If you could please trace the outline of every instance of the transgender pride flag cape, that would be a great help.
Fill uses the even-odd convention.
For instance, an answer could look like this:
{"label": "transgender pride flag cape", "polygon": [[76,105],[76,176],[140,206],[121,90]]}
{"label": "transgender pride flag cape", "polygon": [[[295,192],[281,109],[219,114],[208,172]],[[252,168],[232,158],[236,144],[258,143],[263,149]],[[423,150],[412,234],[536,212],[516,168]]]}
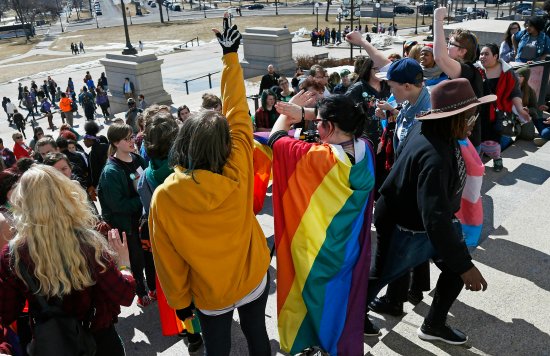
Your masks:
{"label": "transgender pride flag cape", "polygon": [[463,235],[467,246],[470,251],[475,249],[479,245],[481,235],[483,219],[483,208],[481,198],[481,191],[482,183],[485,167],[482,162],[476,149],[468,139],[458,141],[465,164],[467,177],[461,200],[461,206],[456,215],[462,225]]}
{"label": "transgender pride flag cape", "polygon": [[365,314],[365,304],[371,255],[370,234],[373,198],[374,174],[374,159],[372,150],[368,144],[362,140],[355,143],[355,157],[358,163],[353,166],[341,146],[312,144],[286,137],[277,140],[273,147],[273,201],[277,258],[277,278],[278,325],[281,347],[284,351],[295,354],[310,346],[319,346],[332,355],[363,355],[363,325]]}

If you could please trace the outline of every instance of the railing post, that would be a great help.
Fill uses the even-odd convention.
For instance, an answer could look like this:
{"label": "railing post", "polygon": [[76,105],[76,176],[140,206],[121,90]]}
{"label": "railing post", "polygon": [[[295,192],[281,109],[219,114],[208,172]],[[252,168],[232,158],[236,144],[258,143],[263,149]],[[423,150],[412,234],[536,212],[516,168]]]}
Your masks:
{"label": "railing post", "polygon": [[187,95],[189,95],[188,80],[185,80],[186,91]]}
{"label": "railing post", "polygon": [[199,37],[197,36],[196,38],[197,42],[197,46],[199,46]]}
{"label": "railing post", "polygon": [[550,61],[546,59],[545,58],[545,62],[542,75],[540,91],[538,101],[538,105],[544,105],[546,102],[546,95],[550,72]]}
{"label": "railing post", "polygon": [[209,72],[208,76],[209,82],[209,86],[211,90],[212,88],[211,73],[210,74]]}

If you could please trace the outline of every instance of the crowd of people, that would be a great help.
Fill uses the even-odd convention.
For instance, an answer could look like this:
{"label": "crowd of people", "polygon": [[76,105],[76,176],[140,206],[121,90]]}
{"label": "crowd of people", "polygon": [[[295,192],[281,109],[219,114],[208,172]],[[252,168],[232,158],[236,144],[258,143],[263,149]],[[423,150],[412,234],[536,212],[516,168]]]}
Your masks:
{"label": "crowd of people", "polygon": [[[343,30],[341,28],[337,29],[334,26],[331,30],[329,27],[321,28],[314,28],[310,34],[310,39],[312,43],[312,46],[326,46],[330,44],[335,45],[341,44],[343,39],[352,31],[349,25],[346,25]],[[386,27],[384,23],[380,22],[377,24],[373,24],[370,29],[373,34],[382,34],[386,33],[391,36],[397,36],[398,30],[398,25],[392,22]],[[369,29],[368,25],[364,27],[360,25],[355,26],[354,31],[366,34],[366,38],[370,41]]]}
{"label": "crowd of people", "polygon": [[[204,93],[201,108],[195,113],[183,104],[173,116],[169,106],[147,104],[128,77],[121,86],[129,106],[124,119],[113,120],[104,136],[94,116],[97,105],[108,118],[107,79],[103,73],[96,86],[88,72],[78,98],[71,78],[64,92],[50,76],[42,85],[19,86],[19,105],[29,112],[26,119],[6,97],[2,105],[18,131],[13,133],[13,151],[0,140],[0,238],[0,353],[24,355],[42,346],[45,322],[59,315],[72,317],[85,337],[74,343],[72,354],[125,355],[124,345],[115,328],[121,306],[130,306],[135,296],[141,309],[158,302],[163,335],[185,336],[190,353],[204,345],[209,355],[230,355],[233,313],[237,310],[250,355],[272,355],[264,318],[270,283],[270,258],[277,253],[277,309],[281,350],[291,353],[362,355],[364,336],[379,336],[379,328],[369,320],[369,311],[401,316],[404,302],[418,304],[430,288],[430,260],[440,269],[432,304],[417,334],[424,341],[438,340],[455,345],[466,343],[468,336],[447,323],[447,314],[463,288],[473,291],[486,290],[488,283],[472,261],[471,252],[479,245],[483,215],[480,193],[484,168],[481,156],[489,156],[497,173],[504,168],[501,152],[506,143],[505,120],[517,120],[520,131],[514,137],[533,140],[537,129],[543,141],[550,132],[550,122],[543,118],[534,90],[528,86],[529,67],[514,71],[507,61],[527,62],[550,56],[549,40],[536,17],[526,21],[525,31],[512,23],[502,44],[479,44],[474,32],[456,28],[446,40],[443,29],[446,7],[434,11],[434,44],[405,43],[404,56],[382,54],[358,31],[348,32],[344,40],[365,50],[368,56],[356,58],[353,70],[343,69],[332,73],[318,64],[308,69],[297,68],[292,79],[279,74],[271,64],[260,82],[260,107],[251,116],[237,53],[242,36],[225,16],[222,31],[214,30],[224,54],[220,96]],[[271,173],[275,245],[271,251],[255,215],[260,212]],[[51,135],[34,123],[32,140],[26,144],[25,121],[39,110],[49,115],[58,107],[63,119],[57,138],[50,118]],[[87,119],[82,136],[71,126],[79,104]],[[371,252],[371,221],[376,228],[377,250]],[[50,313],[53,306],[63,314]],[[386,285],[386,295],[377,296]]]}

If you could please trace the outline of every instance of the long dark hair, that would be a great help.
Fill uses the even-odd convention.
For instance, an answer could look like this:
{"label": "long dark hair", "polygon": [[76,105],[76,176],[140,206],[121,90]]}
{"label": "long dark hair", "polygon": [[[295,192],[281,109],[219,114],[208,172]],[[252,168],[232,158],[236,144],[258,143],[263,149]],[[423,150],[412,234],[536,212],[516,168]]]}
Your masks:
{"label": "long dark hair", "polygon": [[371,75],[371,71],[374,65],[374,64],[371,58],[367,57],[360,57],[358,58],[357,58],[354,64],[354,72],[358,74],[357,78],[356,78],[355,82],[362,80],[366,82],[370,81]]}
{"label": "long dark hair", "polygon": [[508,27],[507,32],[506,30],[504,41],[511,47],[513,46],[512,39],[512,35],[511,30],[513,26],[517,26],[521,31],[521,27],[519,23],[517,22],[512,22]]}
{"label": "long dark hair", "polygon": [[438,119],[422,121],[422,125],[421,129],[423,133],[430,133],[448,142],[449,144],[459,139],[463,139],[461,136],[465,129],[467,124],[467,119],[471,117],[476,112],[477,108],[473,108],[449,117]]}
{"label": "long dark hair", "polygon": [[358,138],[362,135],[365,123],[365,119],[363,103],[355,104],[351,98],[343,95],[331,95],[331,96],[324,98],[319,102],[318,107],[319,116],[321,117],[323,127],[327,129],[331,134],[334,130],[334,127],[330,128],[330,122],[341,130]]}

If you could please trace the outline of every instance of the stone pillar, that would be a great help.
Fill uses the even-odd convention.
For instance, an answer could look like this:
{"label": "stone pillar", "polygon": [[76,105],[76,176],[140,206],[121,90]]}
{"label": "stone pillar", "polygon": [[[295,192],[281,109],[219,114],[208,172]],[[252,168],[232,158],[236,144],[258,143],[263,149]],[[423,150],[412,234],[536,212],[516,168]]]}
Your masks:
{"label": "stone pillar", "polygon": [[283,74],[288,77],[292,77],[295,71],[296,65],[292,57],[292,36],[287,28],[253,27],[255,28],[247,28],[243,34],[242,32],[244,57],[241,62],[244,73],[244,78],[246,79],[266,74],[268,64],[273,64],[277,73]]}
{"label": "stone pillar", "polygon": [[134,85],[136,99],[138,94],[144,94],[147,104],[164,104],[169,105],[173,103],[170,95],[164,90],[161,69],[162,59],[158,59],[156,55],[151,52],[145,52],[135,55],[107,54],[105,59],[101,59],[100,62],[105,68],[105,73],[108,80],[109,90],[109,97],[112,114],[128,110],[127,101],[123,93],[123,86],[125,78],[129,78]]}

